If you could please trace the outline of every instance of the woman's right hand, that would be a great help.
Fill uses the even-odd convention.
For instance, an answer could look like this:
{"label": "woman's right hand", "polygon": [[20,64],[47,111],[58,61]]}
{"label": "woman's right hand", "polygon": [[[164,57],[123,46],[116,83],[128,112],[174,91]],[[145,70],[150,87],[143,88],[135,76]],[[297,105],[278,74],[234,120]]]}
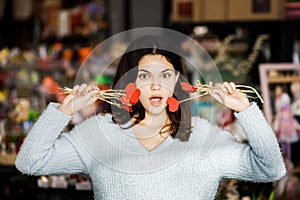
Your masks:
{"label": "woman's right hand", "polygon": [[72,92],[66,97],[65,98],[59,107],[58,110],[68,115],[72,115],[72,114],[81,110],[95,102],[97,100],[96,95],[99,91],[99,89],[97,86],[93,85],[81,84],[82,85],[77,85],[73,87]]}

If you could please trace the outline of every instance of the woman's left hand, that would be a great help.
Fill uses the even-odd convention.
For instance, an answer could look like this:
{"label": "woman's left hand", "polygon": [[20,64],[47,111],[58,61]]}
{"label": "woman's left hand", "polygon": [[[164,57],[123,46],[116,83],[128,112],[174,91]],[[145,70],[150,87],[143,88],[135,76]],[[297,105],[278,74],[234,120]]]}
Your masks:
{"label": "woman's left hand", "polygon": [[222,83],[224,84],[219,83],[215,84],[212,90],[211,91],[211,96],[217,100],[219,102],[223,104],[227,107],[237,112],[240,112],[250,106],[250,103],[245,93],[239,92],[236,88],[236,87],[235,83],[231,82],[230,83],[226,82]]}

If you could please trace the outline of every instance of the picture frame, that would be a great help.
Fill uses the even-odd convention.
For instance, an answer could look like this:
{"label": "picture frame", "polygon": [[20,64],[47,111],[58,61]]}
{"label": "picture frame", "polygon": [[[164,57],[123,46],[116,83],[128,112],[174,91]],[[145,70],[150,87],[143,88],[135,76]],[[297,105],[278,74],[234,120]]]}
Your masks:
{"label": "picture frame", "polygon": [[284,19],[285,14],[284,0],[275,0],[277,1],[269,0],[242,0],[244,1],[236,0],[226,0],[228,1],[227,8],[227,19],[231,21],[242,21],[249,20],[247,21],[256,20],[277,20]]}
{"label": "picture frame", "polygon": [[[261,91],[263,100],[264,100],[263,107],[263,111],[265,116],[267,120],[270,125],[273,121],[273,116],[272,103],[270,85],[273,84],[289,84],[295,81],[300,81],[300,65],[295,63],[263,63],[259,65],[259,74]],[[283,73],[287,73],[294,72],[294,74],[292,74],[285,76],[269,77],[269,73],[275,70],[276,72]]]}

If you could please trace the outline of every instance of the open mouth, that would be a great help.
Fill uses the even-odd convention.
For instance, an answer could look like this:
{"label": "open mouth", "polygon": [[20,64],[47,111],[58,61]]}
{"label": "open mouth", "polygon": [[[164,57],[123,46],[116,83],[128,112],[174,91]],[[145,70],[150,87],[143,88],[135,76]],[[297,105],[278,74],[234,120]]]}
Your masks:
{"label": "open mouth", "polygon": [[151,96],[149,99],[152,106],[157,106],[161,105],[162,101],[162,97],[160,96]]}

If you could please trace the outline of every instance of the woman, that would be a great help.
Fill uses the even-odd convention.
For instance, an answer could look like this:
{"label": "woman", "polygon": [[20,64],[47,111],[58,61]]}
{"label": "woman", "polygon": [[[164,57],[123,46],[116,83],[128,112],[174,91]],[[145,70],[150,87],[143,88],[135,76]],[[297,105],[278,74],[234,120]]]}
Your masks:
{"label": "woman", "polygon": [[92,182],[95,199],[214,199],[216,194],[219,182],[223,178],[231,178],[258,182],[270,182],[280,179],[286,172],[280,149],[275,136],[258,107],[255,103],[250,103],[245,95],[237,91],[235,84],[231,83],[216,84],[211,92],[211,96],[231,109],[235,110],[235,115],[246,133],[249,144],[242,144],[238,142],[228,133],[211,124],[207,121],[198,117],[192,117],[188,101],[181,101],[189,97],[180,84],[185,81],[182,75],[184,71],[180,56],[172,52],[177,52],[166,40],[160,37],[145,36],[132,43],[120,60],[113,88],[127,91],[129,95],[119,100],[123,103],[123,107],[112,105],[104,113],[90,118],[78,125],[71,132],[60,134],[71,118],[72,114],[92,104],[96,100],[95,96],[99,91],[97,87],[84,84],[75,86],[72,91],[60,105],[51,103],[38,120],[26,138],[16,159],[16,166],[23,173],[35,175],[77,173],[82,172],[90,175]]}

